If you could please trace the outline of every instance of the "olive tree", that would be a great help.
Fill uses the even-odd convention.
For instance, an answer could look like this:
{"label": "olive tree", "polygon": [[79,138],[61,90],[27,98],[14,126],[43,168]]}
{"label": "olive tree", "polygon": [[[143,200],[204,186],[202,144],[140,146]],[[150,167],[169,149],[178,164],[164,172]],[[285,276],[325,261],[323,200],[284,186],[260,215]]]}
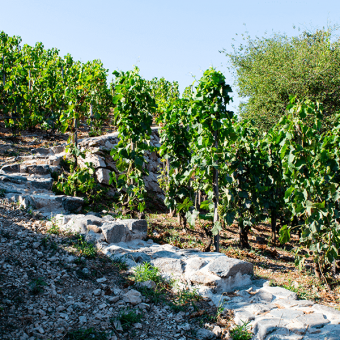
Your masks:
{"label": "olive tree", "polygon": [[335,30],[318,30],[312,33],[304,31],[300,36],[292,37],[281,34],[275,34],[270,37],[245,37],[245,42],[237,47],[233,45],[234,51],[230,53],[223,50],[230,62],[230,68],[233,72],[238,90],[238,94],[247,99],[240,106],[240,116],[244,118],[253,119],[260,128],[266,130],[275,125],[284,113],[290,96],[296,96],[301,100],[306,99],[323,103],[324,108],[323,117],[323,128],[327,129],[333,125],[334,115],[340,108],[340,41],[333,38]]}

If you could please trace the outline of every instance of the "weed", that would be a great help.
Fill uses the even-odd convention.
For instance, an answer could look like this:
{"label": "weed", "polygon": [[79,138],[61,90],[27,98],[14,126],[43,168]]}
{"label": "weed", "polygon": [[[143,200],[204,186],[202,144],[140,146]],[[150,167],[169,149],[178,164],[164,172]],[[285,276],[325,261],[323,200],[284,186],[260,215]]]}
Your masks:
{"label": "weed", "polygon": [[4,198],[5,196],[5,192],[7,192],[3,189],[0,189],[0,198]]}
{"label": "weed", "polygon": [[73,262],[74,263],[78,265],[84,264],[83,263],[83,261],[81,257],[77,257]]}
{"label": "weed", "polygon": [[120,313],[118,317],[118,318],[121,323],[123,330],[126,331],[130,328],[133,323],[137,323],[141,320],[142,316],[142,315],[137,313],[136,311],[131,309],[132,310],[126,310]]}
{"label": "weed", "polygon": [[191,303],[192,307],[196,310],[197,310],[197,308],[194,302],[198,301],[202,299],[200,295],[198,294],[196,289],[192,289],[186,288],[185,289],[179,290],[177,292],[175,298],[174,296],[174,301],[172,301],[168,302],[169,307],[176,312],[183,311],[185,310],[187,304]]}
{"label": "weed", "polygon": [[164,302],[165,299],[161,289],[155,288],[157,289],[151,289],[146,287],[136,286],[135,289],[139,291],[142,295],[149,299],[151,303],[157,304],[161,302]]}
{"label": "weed", "polygon": [[117,267],[119,271],[124,271],[128,269],[128,266],[125,261],[119,258],[115,258],[112,260],[112,264]]}
{"label": "weed", "polygon": [[157,267],[152,266],[150,263],[144,262],[144,263],[139,265],[134,268],[134,277],[136,282],[143,282],[151,280],[155,282],[156,283],[162,282],[162,278]]}
{"label": "weed", "polygon": [[106,332],[97,331],[92,328],[88,328],[90,329],[84,329],[86,330],[81,329],[74,331],[68,332],[66,339],[71,340],[86,340],[90,339],[99,340],[106,340],[109,338]]}
{"label": "weed", "polygon": [[233,340],[250,340],[252,337],[252,335],[247,329],[249,322],[245,323],[244,323],[235,327],[231,330],[230,331],[230,335]]}
{"label": "weed", "polygon": [[168,305],[173,311],[177,313],[181,311],[183,311],[186,309],[181,305],[180,305],[171,301],[170,302],[169,300]]}
{"label": "weed", "polygon": [[43,286],[45,286],[47,285],[43,278],[37,278],[29,283],[30,289],[31,294],[36,295],[42,292],[43,292]]}
{"label": "weed", "polygon": [[86,241],[83,235],[79,235],[79,236],[76,240],[72,242],[73,246],[84,256],[88,258],[93,258],[97,255],[97,251],[95,247],[91,244]]}
{"label": "weed", "polygon": [[41,242],[41,244],[45,247],[47,247],[48,243],[48,239],[49,241],[48,237],[44,237]]}
{"label": "weed", "polygon": [[57,235],[61,233],[59,232],[61,232],[59,227],[55,224],[53,224],[51,228],[48,229],[47,233]]}
{"label": "weed", "polygon": [[50,246],[53,250],[57,250],[58,248],[58,246],[56,242],[52,241],[51,240]]}
{"label": "weed", "polygon": [[188,288],[178,291],[178,295],[177,299],[178,303],[183,304],[193,303],[195,301],[199,301],[202,299],[200,295],[198,294],[197,289],[191,289]]}

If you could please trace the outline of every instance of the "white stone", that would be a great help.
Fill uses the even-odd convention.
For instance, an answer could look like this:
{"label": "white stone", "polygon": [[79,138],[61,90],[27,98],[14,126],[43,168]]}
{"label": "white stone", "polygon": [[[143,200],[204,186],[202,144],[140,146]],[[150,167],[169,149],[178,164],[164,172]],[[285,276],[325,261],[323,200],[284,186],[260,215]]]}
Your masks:
{"label": "white stone", "polygon": [[101,289],[97,289],[93,291],[93,295],[97,296],[101,295]]}
{"label": "white stone", "polygon": [[131,303],[132,305],[136,305],[142,302],[141,297],[141,293],[137,291],[132,289],[133,290],[130,290],[126,293],[123,296],[123,300],[128,303]]}
{"label": "white stone", "polygon": [[79,321],[82,325],[83,324],[87,322],[87,320],[86,316],[79,316]]}
{"label": "white stone", "polygon": [[97,181],[102,184],[109,185],[110,179],[110,175],[111,171],[107,169],[100,168],[96,170],[96,173]]}

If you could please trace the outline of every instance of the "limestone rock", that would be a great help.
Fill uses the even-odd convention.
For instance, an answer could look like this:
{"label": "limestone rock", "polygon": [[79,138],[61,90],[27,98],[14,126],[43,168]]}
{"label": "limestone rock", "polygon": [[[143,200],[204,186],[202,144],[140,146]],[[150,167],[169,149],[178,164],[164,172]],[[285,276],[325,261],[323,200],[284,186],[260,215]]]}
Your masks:
{"label": "limestone rock", "polygon": [[73,197],[67,196],[63,198],[62,203],[64,209],[69,212],[79,212],[81,209],[84,203],[84,199],[79,197]]}
{"label": "limestone rock", "polygon": [[324,315],[320,313],[311,313],[313,314],[308,314],[300,316],[296,318],[297,320],[311,328],[313,327],[318,328],[322,327],[327,324],[331,322],[330,321],[326,319]]}
{"label": "limestone rock", "polygon": [[1,168],[1,172],[6,173],[19,173],[20,171],[20,165],[18,164],[12,164],[10,165],[6,165]]}
{"label": "limestone rock", "polygon": [[132,289],[123,295],[123,300],[128,303],[131,303],[132,305],[136,305],[142,302],[141,297],[141,293],[140,293],[137,291]]}
{"label": "limestone rock", "polygon": [[96,170],[96,173],[97,181],[102,184],[109,185],[110,177],[110,175],[111,171],[107,169],[100,168]]}
{"label": "limestone rock", "polygon": [[131,233],[127,225],[121,222],[107,222],[102,225],[101,229],[107,243],[116,243],[129,241],[133,238],[132,237]]}
{"label": "limestone rock", "polygon": [[285,288],[277,287],[264,286],[261,290],[262,291],[266,291],[270,293],[277,298],[282,299],[286,299],[297,300],[297,294],[286,289]]}
{"label": "limestone rock", "polygon": [[196,334],[196,338],[204,340],[202,339],[213,339],[215,338],[215,334],[211,331],[207,329],[201,328],[197,330]]}
{"label": "limestone rock", "polygon": [[232,258],[229,258],[225,256],[221,256],[216,259],[208,265],[208,270],[219,277],[226,278],[234,276],[238,273],[244,274],[253,275],[253,264],[240,260]]}
{"label": "limestone rock", "polygon": [[85,159],[81,158],[82,157],[78,158],[79,164],[83,167],[87,166],[84,164],[87,163],[91,164],[92,162],[92,166],[97,169],[98,168],[105,168],[106,166],[106,164],[104,160],[101,156],[94,154],[89,154],[88,152]]}
{"label": "limestone rock", "polygon": [[54,154],[52,150],[47,148],[34,148],[36,149],[31,149],[31,154],[35,155],[37,154],[46,156],[51,155],[53,155]]}
{"label": "limestone rock", "polygon": [[147,281],[138,283],[138,284],[140,287],[144,287],[150,289],[152,289],[156,287],[156,283],[154,281],[150,280]]}

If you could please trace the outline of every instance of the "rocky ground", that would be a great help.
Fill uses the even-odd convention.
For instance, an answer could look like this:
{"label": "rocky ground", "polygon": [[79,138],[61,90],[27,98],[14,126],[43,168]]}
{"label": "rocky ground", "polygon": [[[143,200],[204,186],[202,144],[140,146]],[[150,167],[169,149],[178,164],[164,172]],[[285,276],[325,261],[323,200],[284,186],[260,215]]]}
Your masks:
{"label": "rocky ground", "polygon": [[[208,226],[198,222],[195,228],[183,228],[175,219],[161,213],[153,214],[148,211],[146,215],[147,222],[139,220],[120,220],[106,213],[110,211],[109,200],[84,208],[82,199],[51,193],[52,179],[50,172],[64,156],[60,145],[66,141],[68,136],[50,137],[44,140],[42,134],[26,133],[13,139],[8,130],[0,142],[0,166],[2,166],[0,196],[7,196],[10,201],[0,197],[0,339],[182,339],[297,340],[323,339],[332,340],[340,339],[340,277],[337,273],[327,284],[313,275],[311,259],[307,258],[305,270],[299,272],[294,265],[294,250],[298,244],[297,236],[290,243],[282,246],[270,238],[270,229],[266,223],[254,227],[249,234],[251,249],[239,249],[237,239],[237,225],[228,226],[221,234],[221,254],[205,252],[209,246]],[[79,137],[85,137],[79,146],[91,151],[88,156],[95,165],[97,180],[105,186],[105,175],[114,168],[107,154],[117,140],[115,133],[90,139],[85,131]],[[151,175],[146,181],[155,198],[161,195],[156,176],[160,158],[155,154],[148,157]],[[50,215],[62,212],[60,219],[46,220]],[[158,138],[155,133],[152,142],[157,146]],[[68,215],[71,210],[82,214]],[[98,213],[88,213],[92,208]]]}
{"label": "rocky ground", "polygon": [[123,263],[113,262],[90,245],[74,236],[57,233],[48,222],[17,208],[18,205],[1,200],[0,207],[0,339],[158,339],[203,339],[215,336],[212,330],[217,334],[225,333],[229,322],[228,313],[222,315],[210,301],[201,299],[195,294],[177,295],[172,292],[171,287],[165,287],[157,294],[141,294],[136,288],[133,278],[129,279]]}
{"label": "rocky ground", "polygon": [[[255,277],[242,288],[219,295],[222,303],[217,304],[194,289],[189,289],[176,284],[176,280],[162,278],[159,272],[145,265],[121,260],[122,255],[149,256],[152,263],[154,254],[159,253],[156,259],[165,273],[177,272],[175,262],[186,261],[184,265],[189,281],[202,280],[197,267],[194,275],[187,273],[189,268],[204,253],[196,252],[195,258],[187,258],[181,249],[168,245],[161,246],[150,241],[133,240],[106,245],[102,236],[97,241],[87,242],[85,238],[95,230],[94,217],[85,218],[87,225],[84,224],[84,214],[77,219],[66,218],[66,227],[73,220],[72,226],[87,228],[86,237],[60,229],[55,222],[40,219],[38,212],[34,216],[3,199],[0,202],[0,266],[1,270],[0,285],[0,334],[2,339],[155,339],[195,339],[288,340],[340,340],[340,311],[306,300],[297,300],[297,293],[278,287],[271,287],[269,282]],[[216,268],[216,260],[203,264],[203,269],[207,267],[202,285],[208,288],[207,275],[217,281],[223,279],[223,271],[232,271],[234,259],[230,259],[231,267],[226,264],[221,268]],[[97,228],[108,229],[108,224],[114,227],[124,223],[104,216],[99,218],[103,224]],[[167,265],[159,261],[160,252],[163,260],[169,258]],[[229,259],[219,255],[217,259]],[[102,231],[106,239],[109,235]],[[216,276],[211,275],[214,269]],[[235,330],[240,332],[238,337]]]}
{"label": "rocky ground", "polygon": [[[274,242],[271,237],[271,228],[270,223],[264,222],[252,228],[249,233],[249,237],[250,249],[240,249],[238,241],[238,226],[234,224],[223,229],[220,236],[220,251],[229,257],[243,260],[254,264],[254,273],[257,278],[266,279],[276,286],[280,286],[288,289],[296,293],[299,299],[311,300],[340,310],[340,261],[338,261],[337,275],[328,278],[329,289],[323,280],[318,279],[314,274],[312,257],[306,259],[306,266],[300,271],[295,265],[295,250],[299,247],[298,236],[293,234],[290,242],[282,246],[278,241]],[[170,244],[182,249],[195,248],[203,251],[209,242],[206,233],[206,227],[211,228],[203,223],[197,223],[195,228],[189,228],[185,229],[177,222],[177,218],[172,218],[164,214],[151,214],[148,216],[150,237],[156,242],[162,244]]]}

